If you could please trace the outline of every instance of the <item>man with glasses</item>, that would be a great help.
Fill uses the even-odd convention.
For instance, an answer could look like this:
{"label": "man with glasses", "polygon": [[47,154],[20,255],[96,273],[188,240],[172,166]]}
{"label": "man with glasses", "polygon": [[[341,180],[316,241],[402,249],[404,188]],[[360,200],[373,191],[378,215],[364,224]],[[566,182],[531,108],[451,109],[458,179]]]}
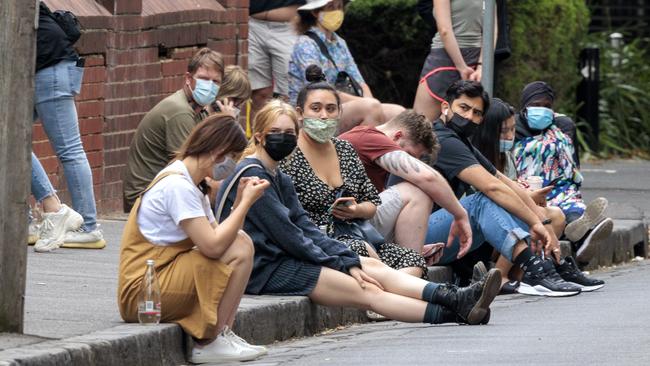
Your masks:
{"label": "man with glasses", "polygon": [[181,89],[161,101],[144,116],[137,129],[129,150],[123,184],[124,211],[129,213],[133,204],[142,191],[146,188],[159,171],[163,169],[173,157],[192,130],[207,114],[205,107],[214,102],[219,90],[224,72],[224,62],[221,54],[208,48],[201,48],[189,62],[183,85]]}

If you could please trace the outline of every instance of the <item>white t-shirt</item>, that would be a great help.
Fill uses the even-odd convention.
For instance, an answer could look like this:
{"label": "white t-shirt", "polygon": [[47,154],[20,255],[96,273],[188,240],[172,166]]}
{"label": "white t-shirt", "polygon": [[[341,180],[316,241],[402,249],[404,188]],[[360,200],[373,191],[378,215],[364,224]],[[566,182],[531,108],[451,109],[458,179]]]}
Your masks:
{"label": "white t-shirt", "polygon": [[179,172],[183,174],[172,174],[162,179],[146,192],[142,198],[137,218],[137,223],[141,232],[147,240],[156,245],[168,246],[189,238],[180,226],[182,220],[199,217],[206,217],[210,223],[214,222],[215,218],[210,205],[209,198],[203,194],[193,182],[189,173],[182,161],[177,160],[162,170],[158,175],[168,171]]}

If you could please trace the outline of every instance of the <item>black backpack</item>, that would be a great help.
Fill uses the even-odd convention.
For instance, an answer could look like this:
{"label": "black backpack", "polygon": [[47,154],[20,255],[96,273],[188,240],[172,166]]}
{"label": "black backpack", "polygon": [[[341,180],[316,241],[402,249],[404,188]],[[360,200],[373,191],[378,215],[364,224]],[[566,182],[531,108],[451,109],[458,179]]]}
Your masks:
{"label": "black backpack", "polygon": [[53,13],[42,1],[40,5],[48,14],[59,26],[63,30],[71,44],[74,44],[81,36],[81,26],[79,21],[75,14],[69,11],[62,10],[58,10]]}

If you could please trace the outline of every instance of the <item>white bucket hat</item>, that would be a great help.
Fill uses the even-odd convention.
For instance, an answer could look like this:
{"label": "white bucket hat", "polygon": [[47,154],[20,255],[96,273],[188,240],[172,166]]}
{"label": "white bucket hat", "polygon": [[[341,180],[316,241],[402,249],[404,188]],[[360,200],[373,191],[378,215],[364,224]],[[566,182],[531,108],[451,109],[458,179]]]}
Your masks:
{"label": "white bucket hat", "polygon": [[300,11],[309,11],[321,8],[332,2],[334,0],[307,0],[305,5],[300,6],[297,10]]}

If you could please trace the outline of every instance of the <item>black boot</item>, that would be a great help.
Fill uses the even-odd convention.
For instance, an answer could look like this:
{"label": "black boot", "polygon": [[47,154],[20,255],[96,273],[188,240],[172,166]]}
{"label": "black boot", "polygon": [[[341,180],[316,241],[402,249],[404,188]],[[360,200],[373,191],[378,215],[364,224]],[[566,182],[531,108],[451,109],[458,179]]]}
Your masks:
{"label": "black boot", "polygon": [[484,278],[484,279],[467,287],[459,288],[453,285],[445,284],[441,284],[436,290],[432,298],[432,303],[443,305],[457,314],[465,323],[473,325],[480,324],[489,312],[489,306],[499,292],[501,282],[500,271],[497,269],[491,269]]}
{"label": "black boot", "polygon": [[[440,314],[439,320],[439,324],[448,323],[469,324],[468,322],[455,312],[447,308],[443,308]],[[489,323],[491,312],[489,307],[485,316],[481,320],[478,324],[484,325]]]}

